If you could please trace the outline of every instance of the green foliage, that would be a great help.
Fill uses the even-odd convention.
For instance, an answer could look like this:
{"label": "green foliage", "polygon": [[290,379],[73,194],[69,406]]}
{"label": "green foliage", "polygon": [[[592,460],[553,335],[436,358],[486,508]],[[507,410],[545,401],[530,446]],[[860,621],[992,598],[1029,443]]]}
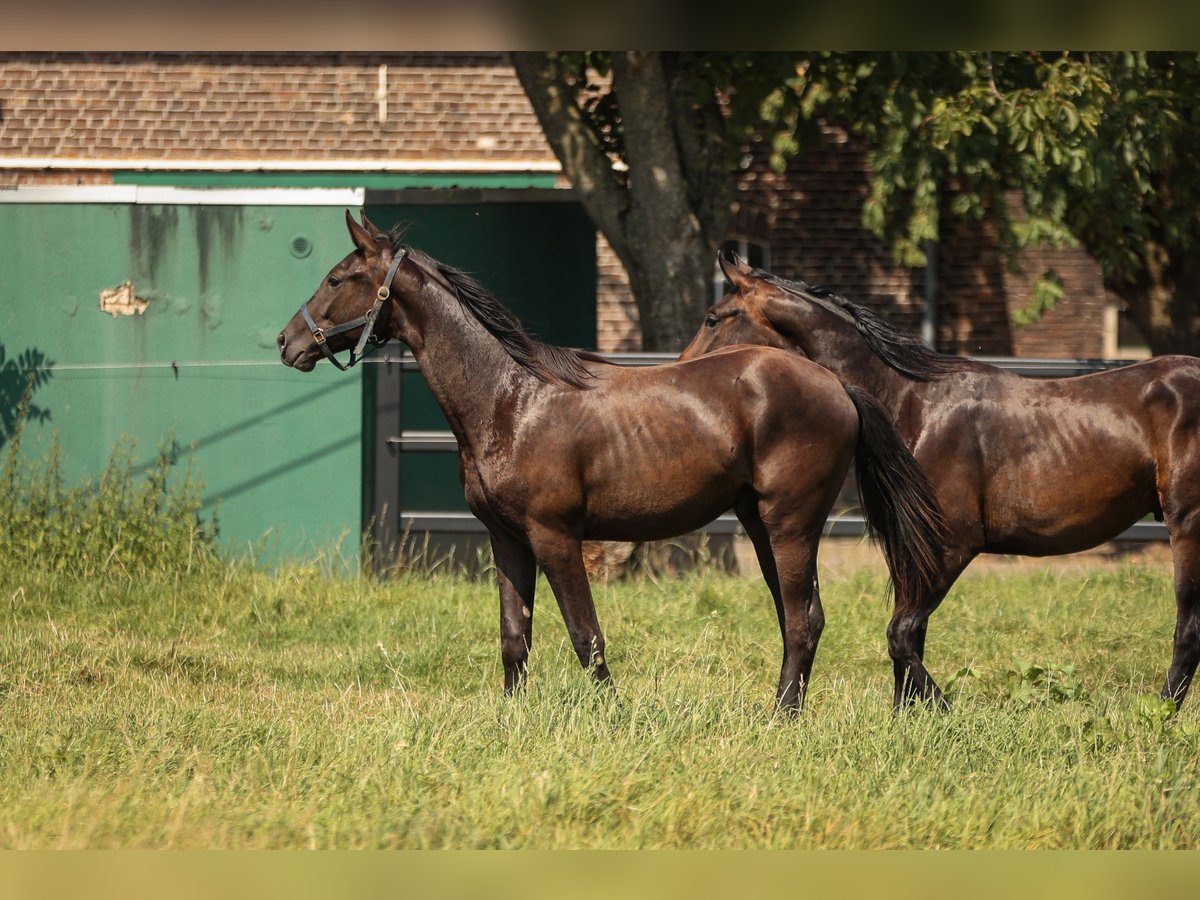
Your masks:
{"label": "green foliage", "polygon": [[1013,323],[1019,326],[1029,325],[1041,320],[1044,315],[1055,307],[1065,294],[1061,280],[1056,271],[1050,270],[1035,282],[1031,298],[1026,304],[1012,312]]}
{"label": "green foliage", "polygon": [[942,686],[943,691],[946,697],[952,699],[956,696],[961,688],[966,684],[965,679],[976,679],[978,674],[971,666],[964,666],[959,669],[950,676],[946,678]]}
{"label": "green foliage", "polygon": [[[1200,268],[1191,261],[1200,239],[1200,146],[1193,135],[1200,120],[1200,54],[1193,52],[701,52],[662,52],[672,105],[670,121],[658,124],[674,134],[690,204],[713,242],[724,238],[733,173],[747,162],[746,144],[768,140],[774,166],[823,138],[827,125],[843,129],[865,144],[873,174],[861,216],[865,225],[887,242],[900,265],[924,267],[926,242],[937,241],[943,214],[991,221],[1000,250],[1014,268],[1026,246],[1083,244],[1100,263],[1108,286],[1124,299],[1154,351],[1200,353]],[[611,90],[611,53],[557,53],[561,81],[576,97],[572,123],[612,159],[627,162],[624,121],[640,111],[622,107],[618,90]],[[1014,315],[1018,325],[1038,318],[1061,296],[1061,285],[1047,272],[1040,277],[1033,302]],[[603,175],[626,190],[629,166]],[[642,250],[634,240],[624,250],[635,258]],[[662,232],[678,226],[669,221],[659,223]]]}
{"label": "green foliage", "polygon": [[1149,727],[1161,727],[1171,720],[1176,716],[1178,709],[1174,701],[1164,698],[1157,694],[1149,693],[1138,696],[1135,702],[1134,709],[1138,718]]}
{"label": "green foliage", "polygon": [[[863,212],[864,224],[891,244],[897,262],[912,266],[924,265],[923,242],[937,239],[945,194],[952,193],[951,214],[975,218],[987,214],[995,224],[1000,247],[1013,262],[1027,245],[1083,243],[1101,265],[1108,283],[1126,293],[1153,345],[1173,338],[1150,327],[1153,293],[1142,289],[1144,281],[1169,292],[1184,287],[1190,258],[1200,243],[1200,155],[1194,133],[1200,118],[1200,55],[1195,53],[1133,52],[1056,53],[971,51],[922,53],[804,53],[800,78],[778,88],[771,106],[777,124],[776,161],[816,138],[822,121],[840,125],[867,142],[873,177]],[[1046,308],[1045,280],[1039,298],[1019,316],[1026,321]],[[1174,327],[1185,333],[1200,307],[1200,301],[1189,295],[1191,314]],[[1175,335],[1187,348],[1194,335]]]}
{"label": "green foliage", "polygon": [[1014,668],[1006,670],[1002,675],[1001,682],[1009,699],[1020,706],[1027,707],[1043,703],[1058,703],[1086,699],[1086,693],[1073,665],[1041,664],[1022,662]]}
{"label": "green foliage", "polygon": [[1064,725],[1061,730],[1064,742],[1073,746],[1084,755],[1102,753],[1107,749],[1116,745],[1121,739],[1121,735],[1108,716],[1087,716],[1078,726]]}
{"label": "green foliage", "polygon": [[184,574],[215,561],[215,524],[206,527],[199,522],[200,486],[189,470],[172,478],[178,460],[172,444],[162,446],[151,464],[138,466],[132,440],[117,444],[100,479],[67,487],[62,470],[61,452],[56,435],[46,456],[27,460],[21,452],[27,393],[4,452],[4,462],[0,482],[0,554],[10,565],[89,578],[115,577],[132,578],[156,571]]}

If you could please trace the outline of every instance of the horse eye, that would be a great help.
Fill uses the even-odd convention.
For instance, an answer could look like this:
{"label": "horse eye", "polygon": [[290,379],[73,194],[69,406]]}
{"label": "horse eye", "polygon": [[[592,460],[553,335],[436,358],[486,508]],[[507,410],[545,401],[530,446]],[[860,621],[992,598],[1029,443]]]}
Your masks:
{"label": "horse eye", "polygon": [[327,280],[327,284],[332,288],[336,288],[342,283],[341,279],[335,276],[330,275]]}
{"label": "horse eye", "polygon": [[710,314],[706,316],[704,322],[705,326],[712,328],[718,324],[718,318],[714,315]]}

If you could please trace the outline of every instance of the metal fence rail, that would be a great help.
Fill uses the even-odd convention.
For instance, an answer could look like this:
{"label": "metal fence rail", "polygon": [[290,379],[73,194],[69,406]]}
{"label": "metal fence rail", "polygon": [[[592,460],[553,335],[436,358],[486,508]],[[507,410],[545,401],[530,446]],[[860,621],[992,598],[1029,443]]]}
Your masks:
{"label": "metal fence rail", "polygon": [[[1130,364],[1130,360],[1013,358],[980,356],[975,359],[1027,377],[1060,378],[1099,372]],[[400,510],[400,526],[403,533],[430,532],[453,534],[478,534],[487,531],[482,523],[468,512],[407,512]],[[457,442],[450,431],[407,430],[387,438],[387,443],[404,452],[452,452],[457,450]],[[826,523],[824,536],[859,537],[866,533],[866,519],[860,514],[833,515]],[[1168,541],[1166,525],[1155,521],[1140,521],[1114,539],[1122,541]],[[638,366],[663,364],[675,361],[676,355],[667,353],[618,353],[605,355],[619,364]],[[733,513],[726,513],[699,530],[712,535],[731,535],[740,531],[740,525]],[[415,359],[406,350],[398,354],[393,353],[384,358],[377,357],[372,361],[398,363],[402,371],[420,371]]]}

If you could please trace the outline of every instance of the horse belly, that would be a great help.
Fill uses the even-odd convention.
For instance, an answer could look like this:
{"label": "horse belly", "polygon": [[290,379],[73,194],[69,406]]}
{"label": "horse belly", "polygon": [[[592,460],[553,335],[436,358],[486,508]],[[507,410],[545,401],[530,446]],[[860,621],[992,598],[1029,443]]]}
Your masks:
{"label": "horse belly", "polygon": [[745,478],[738,478],[736,453],[722,454],[698,441],[686,453],[660,454],[635,451],[590,465],[585,475],[585,537],[604,540],[655,540],[677,536],[702,527],[732,507]]}
{"label": "horse belly", "polygon": [[1089,549],[1114,538],[1153,509],[1155,501],[1153,478],[1138,477],[1131,468],[1099,467],[1087,472],[1056,471],[1044,477],[1031,476],[1028,469],[1001,473],[992,482],[986,514],[986,552],[1011,553],[1035,556],[1065,554]]}

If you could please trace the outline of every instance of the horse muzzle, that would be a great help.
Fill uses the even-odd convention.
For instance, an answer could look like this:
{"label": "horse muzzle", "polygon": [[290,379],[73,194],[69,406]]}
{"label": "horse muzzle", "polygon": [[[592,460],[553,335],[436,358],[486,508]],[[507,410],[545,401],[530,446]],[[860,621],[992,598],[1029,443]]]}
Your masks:
{"label": "horse muzzle", "polygon": [[286,366],[290,367],[302,372],[308,372],[314,369],[319,357],[319,352],[314,348],[296,347],[297,341],[289,341],[286,330],[278,335],[276,342],[279,349],[281,362]]}

